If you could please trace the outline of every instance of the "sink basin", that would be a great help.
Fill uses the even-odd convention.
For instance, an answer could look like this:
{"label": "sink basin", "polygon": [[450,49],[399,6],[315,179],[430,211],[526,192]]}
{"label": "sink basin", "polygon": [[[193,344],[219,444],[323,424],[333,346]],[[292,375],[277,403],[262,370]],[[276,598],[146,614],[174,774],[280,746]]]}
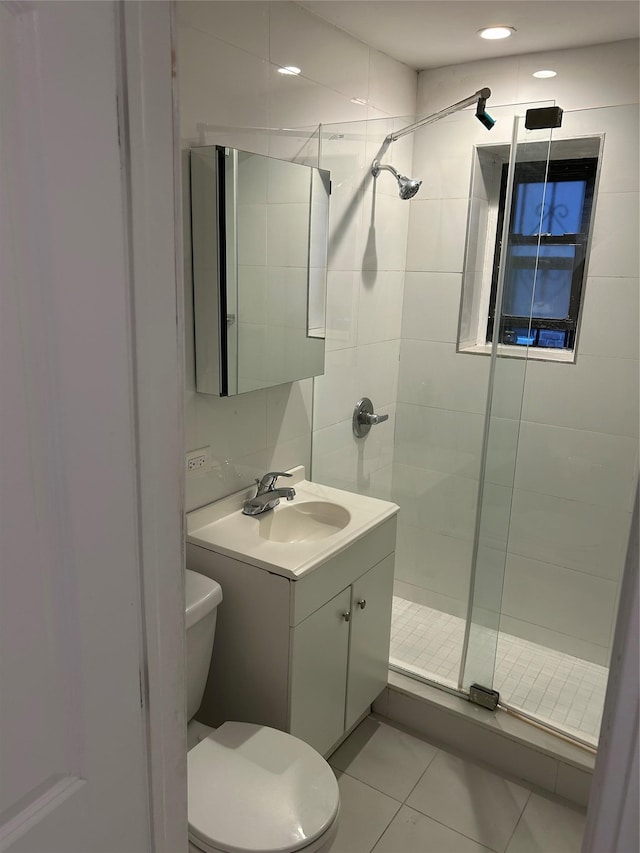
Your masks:
{"label": "sink basin", "polygon": [[322,501],[308,501],[278,506],[274,511],[267,512],[259,518],[259,536],[270,541],[286,543],[313,541],[326,538],[344,529],[351,519],[351,515],[347,509],[337,503]]}
{"label": "sink basin", "polygon": [[213,552],[297,581],[397,514],[398,507],[393,503],[315,483],[305,479],[303,466],[290,469],[291,478],[285,484],[295,488],[295,498],[290,502],[282,499],[275,509],[256,516],[248,516],[241,513],[244,502],[255,494],[255,487],[249,487],[187,514],[187,542]]}

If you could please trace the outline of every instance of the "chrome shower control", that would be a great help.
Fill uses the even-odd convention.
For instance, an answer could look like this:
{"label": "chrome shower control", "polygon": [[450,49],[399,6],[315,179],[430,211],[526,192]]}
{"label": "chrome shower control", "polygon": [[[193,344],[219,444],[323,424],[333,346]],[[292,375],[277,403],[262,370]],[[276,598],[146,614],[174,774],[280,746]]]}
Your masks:
{"label": "chrome shower control", "polygon": [[355,436],[360,438],[366,436],[369,432],[372,425],[376,425],[389,419],[389,415],[379,415],[374,413],[374,408],[370,399],[366,397],[358,401],[354,409],[352,421],[353,431]]}
{"label": "chrome shower control", "polygon": [[347,611],[343,613],[343,618],[345,622],[350,622],[351,618],[351,612],[349,611]]}
{"label": "chrome shower control", "polygon": [[357,602],[357,606],[362,610],[364,610],[367,604],[366,599],[362,599]]}

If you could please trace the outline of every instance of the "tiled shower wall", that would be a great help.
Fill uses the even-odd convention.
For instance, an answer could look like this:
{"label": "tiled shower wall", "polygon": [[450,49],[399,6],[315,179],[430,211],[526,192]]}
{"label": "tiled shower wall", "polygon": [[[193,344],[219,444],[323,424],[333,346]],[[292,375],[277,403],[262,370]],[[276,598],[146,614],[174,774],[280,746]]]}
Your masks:
{"label": "tiled shower wall", "polygon": [[[417,72],[351,37],[291,2],[183,2],[178,3],[178,68],[181,138],[184,151],[192,144],[223,144],[287,159],[310,159],[317,155],[318,136],[312,132],[321,123],[356,122],[415,113]],[[188,224],[188,181],[185,181],[185,252],[186,450],[211,446],[213,469],[187,478],[186,507],[188,511],[246,486],[266,471],[310,464],[312,422],[312,380],[307,380],[223,399],[195,393],[192,332],[191,269]],[[377,379],[377,369],[397,361],[399,322],[394,345],[376,332],[373,275],[361,276],[363,244],[351,244],[354,207],[360,212],[359,221],[364,222],[364,192],[356,180],[353,194],[337,186],[332,203],[331,306],[341,302],[347,290],[362,316],[360,343],[380,352],[369,362]],[[378,291],[395,304],[400,294],[406,235],[393,230],[378,233],[374,249],[383,258],[400,243],[402,259],[386,264],[384,271],[398,274],[378,277]],[[395,382],[390,377],[361,391],[388,406],[395,398]],[[316,409],[324,427],[349,417],[353,404],[349,396],[346,413]],[[266,132],[264,128],[297,128],[310,127],[309,134]],[[300,76],[280,75],[277,68],[295,64],[303,70]],[[334,371],[335,354],[328,352],[328,375]]]}
{"label": "tiled shower wall", "polygon": [[[381,498],[390,499],[406,249],[410,203],[399,198],[396,180],[384,170],[375,182],[370,171],[375,157],[410,175],[414,138],[406,137],[390,146],[384,141],[388,133],[414,120],[410,118],[323,126],[321,137],[321,165],[331,171],[333,190],[331,198],[329,264],[327,288],[327,350],[325,374],[315,380],[313,428],[313,478],[326,484]],[[351,421],[356,402],[369,396],[377,413],[388,416],[388,420],[373,427],[366,438],[355,438]]]}
{"label": "tiled shower wall", "polygon": [[[493,105],[555,100],[565,111],[565,125],[554,137],[605,133],[603,163],[576,365],[528,361],[511,511],[501,625],[506,632],[600,663],[608,661],[637,469],[638,435],[638,42],[632,41],[585,49],[468,64],[419,74],[418,115],[427,114],[485,85],[494,91],[486,110],[491,114]],[[406,597],[460,616],[466,610],[488,365],[485,356],[455,353],[472,145],[489,141],[486,130],[446,122],[416,133],[413,172],[426,180],[419,195],[411,202],[392,495],[401,506],[397,568],[398,591]],[[491,511],[507,510],[512,491],[500,479],[499,471],[488,471]],[[516,448],[517,424],[508,414],[501,422],[503,452]],[[508,143],[512,124],[499,122],[491,132],[490,142]],[[549,66],[559,72],[552,80],[535,80],[530,73]]]}

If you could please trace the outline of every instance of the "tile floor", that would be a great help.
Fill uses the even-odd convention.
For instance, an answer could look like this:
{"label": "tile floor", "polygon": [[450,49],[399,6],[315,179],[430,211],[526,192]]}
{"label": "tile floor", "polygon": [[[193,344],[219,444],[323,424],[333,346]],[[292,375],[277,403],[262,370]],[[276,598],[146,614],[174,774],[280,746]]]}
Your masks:
{"label": "tile floor", "polygon": [[[499,633],[493,686],[507,703],[591,744],[597,745],[608,674],[607,668],[507,634]],[[464,633],[464,619],[394,596],[390,662],[405,669],[454,687],[457,683]],[[494,638],[487,630],[483,649],[483,637],[476,647],[476,653],[493,655]]]}
{"label": "tile floor", "polygon": [[585,820],[584,813],[561,802],[534,792],[487,769],[436,747],[395,727],[370,716],[365,719],[329,760],[337,776],[341,794],[341,814],[338,834],[331,853],[503,853],[579,853]]}

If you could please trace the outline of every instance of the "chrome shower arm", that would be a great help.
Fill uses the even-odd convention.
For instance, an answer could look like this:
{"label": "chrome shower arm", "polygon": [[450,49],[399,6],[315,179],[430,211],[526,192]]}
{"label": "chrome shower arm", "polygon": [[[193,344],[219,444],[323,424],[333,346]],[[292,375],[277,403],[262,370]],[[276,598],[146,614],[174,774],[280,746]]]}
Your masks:
{"label": "chrome shower arm", "polygon": [[390,165],[386,165],[380,164],[379,160],[374,160],[371,168],[371,172],[374,177],[378,176],[381,170],[387,170],[391,172],[397,180],[402,177],[394,167]]}
{"label": "chrome shower arm", "polygon": [[491,95],[491,90],[488,88],[483,88],[466,98],[434,114],[427,116],[408,126],[398,131],[389,134],[386,138],[387,143],[393,142],[406,135],[426,125],[437,121],[449,115],[475,103],[482,99],[486,101]]}

